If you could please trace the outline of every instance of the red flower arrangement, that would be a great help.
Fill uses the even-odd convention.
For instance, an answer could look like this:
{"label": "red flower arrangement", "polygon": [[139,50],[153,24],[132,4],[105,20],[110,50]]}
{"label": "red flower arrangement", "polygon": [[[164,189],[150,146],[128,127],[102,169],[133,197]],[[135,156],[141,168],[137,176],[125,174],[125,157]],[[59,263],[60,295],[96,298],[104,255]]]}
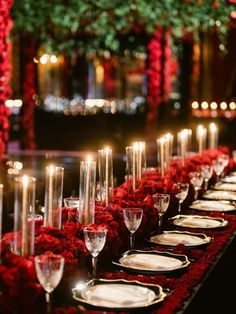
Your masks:
{"label": "red flower arrangement", "polygon": [[11,45],[9,39],[9,34],[13,24],[10,16],[10,12],[13,2],[12,0],[0,0],[0,160],[5,152],[6,144],[7,140],[8,142],[9,123],[8,119],[9,111],[5,104],[6,101],[11,93],[10,82],[11,71],[10,60]]}
{"label": "red flower arrangement", "polygon": [[23,131],[23,137],[21,143],[23,148],[28,149],[35,149],[35,142],[34,121],[35,97],[36,93],[35,86],[36,72],[34,60],[36,49],[34,40],[28,37],[27,42],[29,44],[24,47],[25,65],[25,72],[23,87],[22,85],[23,91],[23,104],[21,114],[21,127]]}
{"label": "red flower arrangement", "polygon": [[[178,161],[172,162],[164,179],[160,177],[158,169],[147,173],[140,182],[138,188],[134,192],[130,191],[128,181],[115,189],[113,201],[107,206],[100,202],[96,204],[95,218],[96,224],[89,226],[96,228],[100,226],[106,227],[108,231],[106,244],[100,258],[105,262],[109,262],[120,255],[127,247],[129,233],[123,222],[123,208],[133,206],[143,208],[143,218],[141,226],[137,231],[137,246],[142,247],[143,239],[151,234],[157,225],[158,215],[153,207],[152,194],[158,191],[171,193],[171,203],[168,210],[168,215],[172,216],[176,213],[178,203],[172,191],[173,183],[180,180],[189,180],[188,173],[197,169],[204,163],[210,163],[222,153],[227,153],[224,147],[219,150],[209,150],[205,151],[204,157],[194,156],[188,159],[185,167],[181,167]],[[170,274],[166,275],[136,275],[123,272],[106,272],[102,276],[110,279],[121,278],[132,280],[138,280],[147,283],[159,284],[171,290],[171,294],[154,313],[175,313],[190,294],[194,286],[199,282],[224,246],[232,235],[236,227],[236,217],[230,214],[214,213],[207,213],[213,217],[224,217],[229,223],[227,228],[219,230],[205,230],[206,235],[213,237],[214,241],[203,249],[191,249],[182,244],[173,247],[173,253],[184,254],[194,261],[178,279]],[[40,254],[49,251],[65,256],[66,265],[71,267],[86,262],[90,256],[86,249],[83,238],[83,230],[84,226],[76,221],[76,211],[72,209],[63,209],[63,230],[39,226],[36,231],[35,254]],[[20,277],[28,276],[25,280],[25,289],[32,288],[33,300],[37,300],[40,291],[35,278],[32,261],[32,257],[25,259],[10,253],[8,247],[4,245],[2,254],[4,262],[0,266],[0,284],[5,290],[10,284],[12,293],[7,294],[6,298],[0,295],[6,309],[5,313],[9,313],[7,300],[13,296],[18,299],[17,291],[21,294],[18,281],[13,276],[15,269],[23,271]],[[79,313],[75,307],[56,308],[55,313]],[[230,160],[227,171],[233,170],[234,162]],[[155,246],[155,250],[163,250],[163,247]],[[87,311],[87,313],[97,313],[94,311]]]}

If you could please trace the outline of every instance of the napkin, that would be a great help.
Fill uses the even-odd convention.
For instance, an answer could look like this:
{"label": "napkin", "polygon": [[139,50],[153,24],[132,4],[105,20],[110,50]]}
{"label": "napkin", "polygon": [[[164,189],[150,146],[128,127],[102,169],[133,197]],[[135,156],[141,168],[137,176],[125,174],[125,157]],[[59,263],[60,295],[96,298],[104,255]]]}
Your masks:
{"label": "napkin", "polygon": [[169,244],[176,245],[180,243],[187,245],[198,245],[203,243],[203,241],[201,237],[185,234],[170,233],[168,234],[164,234],[157,236],[157,240],[159,236],[159,241],[159,242],[163,244]]}
{"label": "napkin", "polygon": [[208,228],[217,227],[221,225],[221,222],[216,220],[203,218],[198,218],[194,217],[192,218],[188,218],[182,219],[179,221],[179,225],[182,225],[188,227],[193,227]]}
{"label": "napkin", "polygon": [[132,267],[140,267],[144,269],[151,270],[165,270],[178,268],[182,266],[182,262],[178,259],[170,257],[162,256],[163,255],[145,254],[131,254],[133,255],[129,255],[122,260],[121,263],[125,264]]}
{"label": "napkin", "polygon": [[130,307],[142,305],[149,303],[156,297],[155,292],[145,287],[141,287],[132,285],[118,284],[106,284],[104,285],[99,285],[88,288],[83,295],[84,299],[92,304],[103,306],[114,307]]}
{"label": "napkin", "polygon": [[230,183],[236,183],[236,176],[228,176],[230,177],[225,177],[224,180],[225,182]]}
{"label": "napkin", "polygon": [[225,211],[234,209],[234,206],[230,204],[225,204],[219,201],[199,201],[199,202],[195,204],[193,202],[193,206],[195,206],[197,208],[208,210],[216,211],[218,210],[222,211],[226,210]]}
{"label": "napkin", "polygon": [[222,190],[229,191],[236,191],[236,184],[224,183],[219,185],[218,184],[217,188]]}
{"label": "napkin", "polygon": [[205,197],[210,198],[215,198],[220,200],[224,199],[231,200],[236,200],[236,194],[234,192],[224,191],[214,191],[213,193],[213,191],[205,195]]}

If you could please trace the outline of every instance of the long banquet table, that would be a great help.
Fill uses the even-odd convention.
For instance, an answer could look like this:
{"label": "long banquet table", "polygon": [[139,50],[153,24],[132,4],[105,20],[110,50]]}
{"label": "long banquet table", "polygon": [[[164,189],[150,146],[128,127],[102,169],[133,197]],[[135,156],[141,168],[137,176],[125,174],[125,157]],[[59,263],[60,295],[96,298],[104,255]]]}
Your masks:
{"label": "long banquet table", "polygon": [[[96,208],[96,224],[106,223],[109,229],[108,234],[107,245],[99,258],[99,278],[135,280],[146,283],[157,284],[163,287],[166,297],[163,302],[146,309],[135,309],[132,313],[159,313],[163,314],[172,313],[184,314],[205,313],[231,313],[234,305],[234,291],[229,286],[236,280],[236,256],[235,252],[236,238],[236,212],[197,212],[189,207],[193,199],[193,191],[190,187],[189,195],[184,204],[183,214],[190,214],[223,218],[228,221],[228,225],[218,229],[205,229],[204,233],[208,236],[213,237],[213,241],[206,245],[195,248],[189,248],[181,243],[175,246],[170,250],[174,253],[187,255],[191,263],[187,268],[165,274],[142,274],[123,270],[111,264],[112,260],[128,249],[128,233],[121,219],[122,207],[135,205],[144,207],[145,219],[137,233],[136,244],[136,249],[166,251],[165,247],[160,245],[147,243],[146,239],[157,225],[157,216],[151,202],[151,196],[155,191],[166,192],[168,184],[176,179],[176,173],[183,178],[195,167],[203,162],[201,158],[193,158],[184,170],[175,164],[167,177],[164,186],[161,178],[146,177],[137,193],[129,194],[125,183],[116,189],[114,199],[105,210],[100,203]],[[77,284],[88,280],[91,269],[91,257],[86,253],[82,240],[82,235],[83,226],[72,221],[67,221],[69,216],[67,210],[64,209],[63,219],[65,220],[63,231],[40,227],[36,232],[36,254],[40,254],[44,251],[52,250],[65,256],[66,264],[64,275],[59,285],[53,293],[53,312],[58,314],[65,313],[71,314],[76,313],[112,313],[113,309],[99,311],[95,308],[85,307],[72,298],[71,289]],[[12,313],[46,313],[44,294],[38,283],[33,270],[33,256],[27,259],[13,254],[4,247],[0,269],[0,312],[5,314]],[[177,213],[177,199],[172,196],[169,208],[164,217],[163,230],[169,230],[176,229],[168,220]],[[235,164],[231,161],[225,173],[233,170]],[[209,162],[211,151],[207,156]],[[204,232],[200,228],[197,232]],[[189,228],[184,230],[193,231]]]}

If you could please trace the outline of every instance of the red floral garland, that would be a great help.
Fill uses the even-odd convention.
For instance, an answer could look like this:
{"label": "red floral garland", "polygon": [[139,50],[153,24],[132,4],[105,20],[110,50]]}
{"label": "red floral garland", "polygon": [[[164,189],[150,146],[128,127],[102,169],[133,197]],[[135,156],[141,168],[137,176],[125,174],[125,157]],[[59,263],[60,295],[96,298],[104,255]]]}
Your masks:
{"label": "red floral garland", "polygon": [[23,148],[28,149],[35,149],[35,141],[34,118],[34,114],[35,102],[34,98],[36,93],[35,86],[36,73],[34,60],[36,48],[35,47],[35,43],[33,39],[29,38],[27,41],[27,45],[25,45],[23,49],[24,51],[24,66],[25,68],[23,82],[23,103],[21,115],[21,125],[23,132],[23,136],[21,140],[21,144]]}
{"label": "red floral garland", "polygon": [[172,53],[171,44],[171,32],[167,31],[165,35],[164,55],[164,68],[163,73],[164,71],[163,80],[163,97],[165,101],[169,101],[171,92],[172,92],[172,80],[173,76],[175,76],[177,72],[177,63],[176,58],[175,60]]}
{"label": "red floral garland", "polygon": [[175,60],[173,59],[171,47],[171,32],[167,30],[158,29],[156,30],[147,47],[148,56],[147,59],[147,67],[146,71],[147,77],[147,102],[148,110],[147,114],[146,121],[147,134],[152,138],[152,134],[156,134],[156,124],[158,117],[158,108],[161,103],[169,100],[172,89],[172,78],[176,73],[177,69],[177,65]]}
{"label": "red floral garland", "polygon": [[8,118],[9,114],[9,109],[6,107],[5,102],[8,98],[11,93],[10,82],[11,70],[10,61],[10,57],[11,45],[9,39],[9,34],[13,24],[10,16],[10,12],[13,2],[12,0],[0,0],[0,160],[6,149],[6,144],[8,140],[9,124]]}
{"label": "red floral garland", "polygon": [[162,86],[161,88],[162,80],[162,53],[163,55],[162,46],[162,32],[159,28],[158,30],[156,30],[147,47],[148,54],[147,61],[147,68],[146,73],[148,78],[147,83],[147,102],[148,110],[146,120],[146,124],[150,134],[155,131],[155,125],[158,115],[158,105],[160,105],[162,101]]}

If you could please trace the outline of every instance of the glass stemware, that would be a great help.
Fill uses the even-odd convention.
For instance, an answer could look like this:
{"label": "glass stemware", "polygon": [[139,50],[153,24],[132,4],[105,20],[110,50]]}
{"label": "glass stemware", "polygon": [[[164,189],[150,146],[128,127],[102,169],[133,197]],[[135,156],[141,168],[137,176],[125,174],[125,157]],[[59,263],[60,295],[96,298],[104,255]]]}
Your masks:
{"label": "glass stemware", "polygon": [[102,227],[96,229],[88,226],[84,228],[84,234],[85,244],[88,251],[89,251],[92,256],[92,258],[93,278],[96,278],[97,274],[97,259],[99,254],[102,250],[104,247],[106,241],[107,229]]}
{"label": "glass stemware", "polygon": [[219,158],[215,160],[213,160],[212,165],[213,169],[216,174],[217,178],[216,181],[219,182],[221,174],[223,173],[225,167],[225,163],[223,159]]}
{"label": "glass stemware", "polygon": [[58,285],[62,277],[63,272],[64,268],[64,257],[61,257],[63,256],[51,253],[49,254],[44,254],[36,256],[34,260],[35,262],[36,275],[41,285],[44,289],[46,292],[47,312],[50,313],[51,311],[51,300],[50,296],[53,291]]}
{"label": "glass stemware", "polygon": [[135,237],[135,233],[136,231],[139,227],[141,223],[143,214],[143,210],[140,208],[124,208],[123,211],[123,215],[125,224],[127,228],[130,232],[130,249],[133,249],[134,247]]}
{"label": "glass stemware", "polygon": [[208,189],[208,185],[209,181],[211,178],[213,173],[213,169],[212,166],[205,164],[207,165],[203,165],[201,168],[201,173],[204,179],[204,190],[206,191]]}
{"label": "glass stemware", "polygon": [[188,175],[190,176],[190,180],[194,188],[195,192],[194,199],[197,200],[199,191],[200,190],[203,183],[204,178],[201,173],[202,172],[192,172]]}
{"label": "glass stemware", "polygon": [[158,213],[159,221],[159,233],[161,233],[162,229],[162,221],[163,215],[166,211],[169,205],[170,197],[170,195],[169,194],[157,193],[152,196],[154,203],[154,208],[156,208]]}
{"label": "glass stemware", "polygon": [[175,192],[175,197],[179,200],[178,211],[180,214],[181,210],[181,206],[183,202],[187,196],[189,188],[189,184],[187,183],[178,182],[173,184],[173,188]]}

